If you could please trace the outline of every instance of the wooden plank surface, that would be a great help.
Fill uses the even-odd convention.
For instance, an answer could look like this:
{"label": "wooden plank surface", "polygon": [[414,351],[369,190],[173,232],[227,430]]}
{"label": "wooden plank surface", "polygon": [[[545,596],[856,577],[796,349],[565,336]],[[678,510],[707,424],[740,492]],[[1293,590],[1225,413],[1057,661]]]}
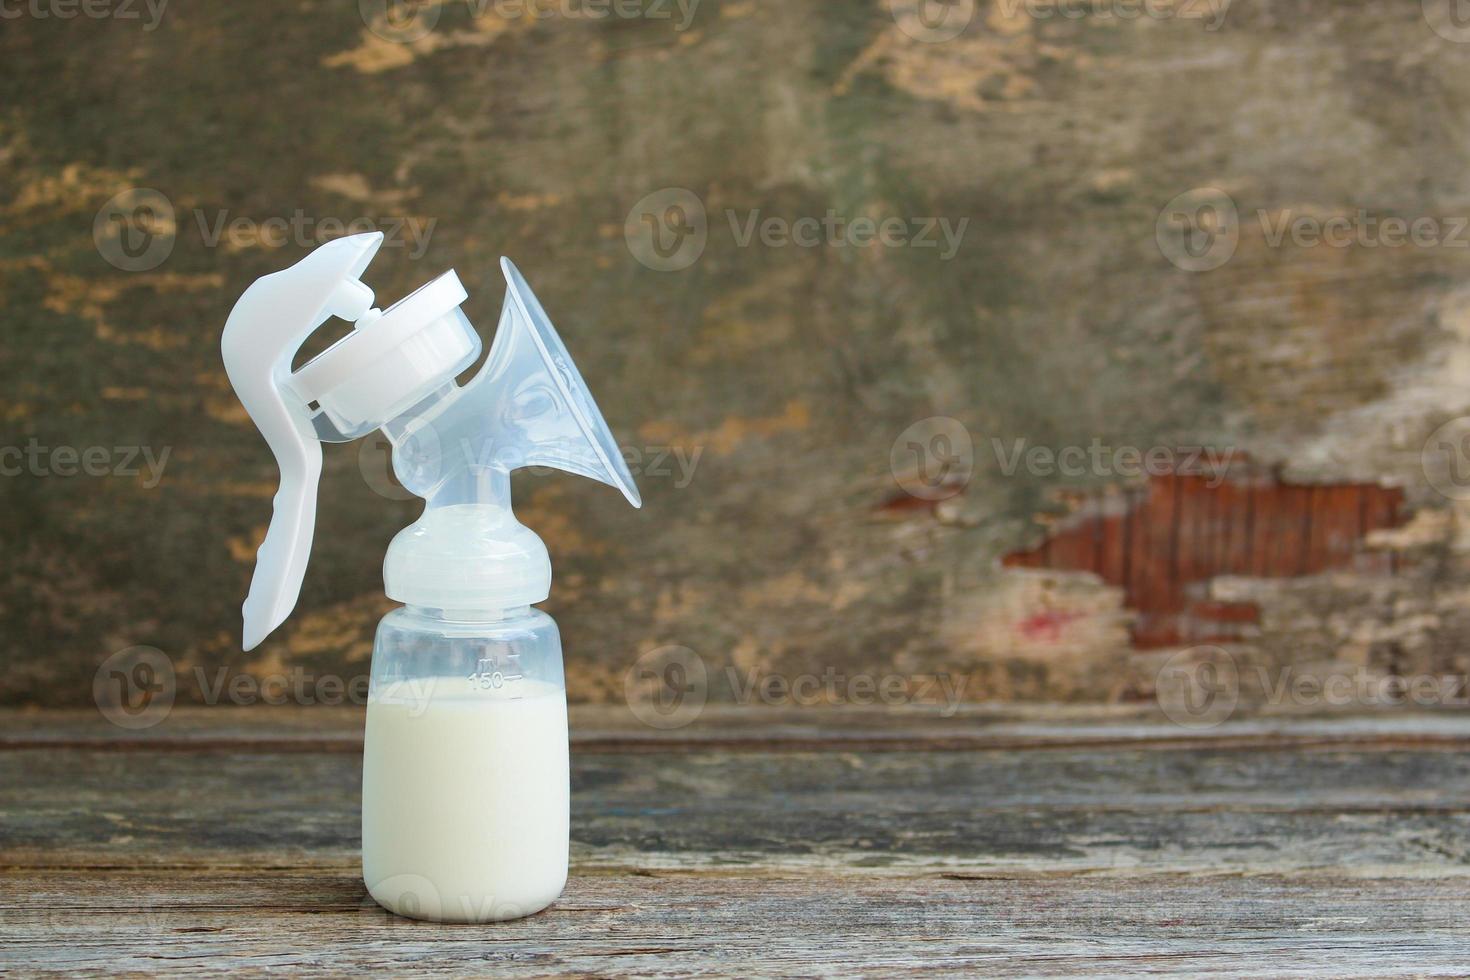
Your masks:
{"label": "wooden plank surface", "polygon": [[[986,731],[986,719],[933,720],[942,753],[921,748],[928,726],[917,718],[810,711],[773,726],[757,712],[702,719],[695,734],[664,733],[645,739],[613,718],[573,750],[573,873],[566,895],[550,911],[523,921],[491,926],[443,926],[398,920],[373,906],[357,878],[359,759],[351,745],[351,712],[313,719],[296,712],[222,713],[214,733],[207,717],[181,717],[120,752],[86,716],[0,715],[0,966],[21,972],[154,973],[173,968],[334,973],[374,970],[542,975],[882,975],[913,967],[982,975],[1111,974],[1131,970],[1194,975],[1461,975],[1470,950],[1470,720],[1448,715],[1255,721],[1178,739],[1178,729],[1139,717],[994,717],[1006,747],[955,746],[958,731]],[[816,748],[810,728],[830,733]]]}
{"label": "wooden plank surface", "polygon": [[[1455,710],[1390,710],[1371,714],[1258,711],[1212,728],[1174,725],[1153,702],[1112,705],[959,705],[951,712],[935,706],[821,708],[708,705],[686,726],[671,730],[651,729],[624,705],[571,705],[569,713],[571,743],[589,751],[691,751],[696,749],[930,751],[993,749],[1019,750],[1140,745],[1154,748],[1328,746],[1470,748],[1470,721]],[[0,710],[0,750],[27,748],[90,748],[109,751],[193,751],[244,747],[275,751],[361,751],[364,717],[361,707],[174,707],[163,724],[140,730],[121,729],[107,723],[95,710]]]}
{"label": "wooden plank surface", "polygon": [[[959,753],[767,752],[576,753],[573,771],[574,850],[580,862],[647,867],[847,867],[951,869],[1180,870],[1396,869],[1431,874],[1470,863],[1470,763],[1464,753],[1436,751],[1171,751],[1103,749],[1038,753],[992,752]],[[8,866],[93,865],[239,866],[308,860],[349,869],[357,860],[360,759],[346,753],[119,753],[65,750],[0,752],[5,828],[0,857]]]}
{"label": "wooden plank surface", "polygon": [[1107,975],[1129,970],[1184,974],[1304,976],[1462,975],[1465,968],[1464,924],[1470,881],[1255,877],[921,876],[577,872],[561,900],[545,913],[515,922],[476,927],[419,923],[388,916],[366,900],[356,876],[344,871],[38,873],[7,885],[3,911],[9,965],[77,972],[152,974],[172,969],[219,973],[238,969],[315,974],[386,972],[682,976],[695,975],[880,976],[914,970],[974,975]]}

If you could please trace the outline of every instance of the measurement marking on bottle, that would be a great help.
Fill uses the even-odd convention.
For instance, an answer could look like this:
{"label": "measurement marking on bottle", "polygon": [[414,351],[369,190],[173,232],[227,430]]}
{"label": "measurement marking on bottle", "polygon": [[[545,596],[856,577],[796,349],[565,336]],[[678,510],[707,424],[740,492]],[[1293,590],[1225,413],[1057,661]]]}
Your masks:
{"label": "measurement marking on bottle", "polygon": [[478,660],[476,671],[468,675],[468,680],[473,684],[485,690],[502,688],[506,683],[520,680],[524,677],[519,668],[519,654],[509,654],[504,657],[482,658]]}

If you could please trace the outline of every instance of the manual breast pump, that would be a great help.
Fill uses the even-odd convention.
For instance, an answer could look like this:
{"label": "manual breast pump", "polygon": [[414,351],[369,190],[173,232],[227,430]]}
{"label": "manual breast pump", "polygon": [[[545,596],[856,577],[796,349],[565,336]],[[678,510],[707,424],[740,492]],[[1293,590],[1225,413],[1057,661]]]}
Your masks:
{"label": "manual breast pump", "polygon": [[[510,475],[516,468],[545,465],[616,486],[636,508],[641,500],[618,446],[537,298],[509,259],[500,260],[508,287],[494,341],[482,369],[462,388],[454,380],[479,358],[481,339],[460,308],[468,295],[454,271],[447,272],[385,310],[373,308],[374,294],[359,278],[384,241],[377,233],[350,236],[322,245],[291,268],[259,279],[239,298],[224,329],[221,352],[232,387],[276,457],[281,481],[244,607],[244,650],[253,649],[289,616],[298,599],[312,543],[323,442],[350,442],[380,428],[392,446],[394,472],[405,487],[427,501],[422,517],[393,537],[384,564],[385,593],[403,605],[380,621],[373,651],[366,725],[362,802],[363,878],[373,899],[395,913],[434,920],[482,922],[528,916],[553,902],[566,883],[569,838],[569,778],[566,700],[559,633],[551,618],[532,606],[548,598],[552,571],[546,546],[512,513]],[[290,368],[303,342],[332,316],[354,323],[351,332],[298,370]]]}

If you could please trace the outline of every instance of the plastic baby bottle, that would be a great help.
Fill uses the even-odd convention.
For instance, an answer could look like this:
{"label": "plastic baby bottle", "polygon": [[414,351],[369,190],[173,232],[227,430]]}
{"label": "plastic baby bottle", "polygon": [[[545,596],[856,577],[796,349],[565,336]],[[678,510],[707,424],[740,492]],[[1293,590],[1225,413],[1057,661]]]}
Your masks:
{"label": "plastic baby bottle", "polygon": [[[328,242],[291,268],[257,281],[238,301],[223,332],[223,358],[235,391],[276,455],[282,479],[244,610],[244,649],[252,649],[289,616],[298,598],[313,535],[322,442],[348,442],[381,428],[392,445],[395,472],[404,486],[427,501],[421,518],[393,538],[384,563],[385,593],[403,605],[380,622],[373,654],[365,739],[362,812],[363,877],[371,897],[393,913],[441,921],[483,922],[527,916],[554,902],[567,880],[569,837],[569,778],[566,700],[559,633],[552,619],[532,606],[548,598],[552,571],[544,543],[516,520],[510,500],[510,471],[532,465],[563,469],[615,486],[637,507],[640,498],[617,445],[536,297],[509,260],[501,259],[508,289],[496,337],[483,367],[463,388],[454,381],[481,354],[481,340],[460,309],[468,294],[451,270],[384,311],[372,308],[373,293],[358,280],[383,240],[371,233]],[[295,372],[290,363],[306,338],[332,315],[354,323],[352,332]]]}

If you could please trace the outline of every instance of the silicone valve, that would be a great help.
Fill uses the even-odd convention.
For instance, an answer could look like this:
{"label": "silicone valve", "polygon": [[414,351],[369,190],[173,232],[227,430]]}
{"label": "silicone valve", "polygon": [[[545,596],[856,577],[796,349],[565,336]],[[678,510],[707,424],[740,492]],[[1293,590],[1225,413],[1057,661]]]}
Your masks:
{"label": "silicone valve", "polygon": [[253,649],[288,616],[297,603],[312,543],[322,455],[306,404],[294,395],[287,397],[293,358],[310,334],[332,316],[355,322],[372,308],[373,292],[358,280],[384,241],[381,232],[342,238],[322,245],[291,268],[259,279],[247,289],[233,308],[224,330],[221,348],[226,371],[237,396],[274,454],[280,470],[280,485],[273,499],[274,514],[261,547],[243,611],[243,647]]}

